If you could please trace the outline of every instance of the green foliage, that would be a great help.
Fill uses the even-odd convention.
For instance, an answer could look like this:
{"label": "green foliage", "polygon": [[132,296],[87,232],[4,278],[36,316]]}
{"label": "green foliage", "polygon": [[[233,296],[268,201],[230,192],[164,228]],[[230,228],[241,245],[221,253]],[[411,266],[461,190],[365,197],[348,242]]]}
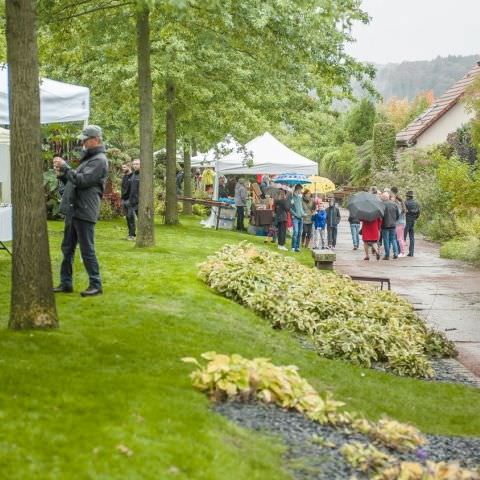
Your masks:
{"label": "green foliage", "polygon": [[391,465],[395,459],[390,455],[389,455],[370,444],[365,444],[358,442],[353,442],[344,445],[340,450],[342,454],[353,468],[367,474],[375,473]]}
{"label": "green foliage", "polygon": [[344,143],[339,147],[325,153],[321,160],[320,169],[321,175],[328,177],[337,185],[342,185],[349,182],[352,175],[352,172],[357,162],[357,148],[355,144],[351,143]]}
{"label": "green foliage", "polygon": [[473,143],[472,134],[472,126],[470,123],[459,128],[454,132],[449,134],[447,138],[447,142],[458,157],[461,160],[471,165],[475,164],[477,160],[477,151]]}
{"label": "green foliage", "polygon": [[110,220],[114,218],[116,216],[110,200],[106,199],[102,199],[100,207],[100,213],[99,218],[102,220]]}
{"label": "green foliage", "polygon": [[372,139],[373,130],[376,118],[376,108],[372,101],[367,98],[363,98],[357,105],[353,106],[351,110],[348,113],[345,120],[345,127],[348,140],[359,146]]}
{"label": "green foliage", "polygon": [[[462,260],[476,265],[480,265],[480,240],[479,236],[470,236],[466,237],[461,237],[449,240],[440,247],[440,256],[444,258],[449,258]],[[480,216],[480,215],[477,215],[477,220]]]}
{"label": "green foliage", "polygon": [[[310,335],[319,354],[328,358],[341,358],[362,366],[370,367],[373,362],[383,362],[392,371],[400,375],[428,377],[434,374],[426,354],[434,351],[441,355],[451,355],[454,351],[453,345],[438,333],[434,338],[424,323],[415,313],[411,305],[390,292],[377,292],[366,286],[358,285],[347,277],[336,275],[326,275],[316,269],[308,268],[287,257],[258,250],[250,244],[244,242],[238,245],[228,245],[200,266],[200,277],[218,292],[243,304],[270,321],[275,328],[285,328],[299,331]],[[435,342],[434,348],[428,345],[433,338]]]}
{"label": "green foliage", "polygon": [[393,169],[395,165],[395,128],[393,124],[387,123],[376,123],[373,129],[373,144],[372,148],[373,160],[375,169],[388,168]]}
{"label": "green foliage", "polygon": [[474,114],[474,118],[471,123],[471,129],[472,141],[477,150],[477,154],[480,155],[480,75],[472,83],[467,90],[464,97],[464,101],[468,110]]}
{"label": "green foliage", "polygon": [[58,180],[55,173],[53,169],[43,172],[43,181],[45,193],[46,201],[47,215],[49,219],[53,219],[58,218],[59,214],[59,210],[61,198],[58,189]]}
{"label": "green foliage", "polygon": [[368,139],[362,146],[358,147],[357,151],[356,160],[353,165],[352,172],[351,182],[356,186],[368,186],[371,182],[371,178],[373,162],[373,141]]}

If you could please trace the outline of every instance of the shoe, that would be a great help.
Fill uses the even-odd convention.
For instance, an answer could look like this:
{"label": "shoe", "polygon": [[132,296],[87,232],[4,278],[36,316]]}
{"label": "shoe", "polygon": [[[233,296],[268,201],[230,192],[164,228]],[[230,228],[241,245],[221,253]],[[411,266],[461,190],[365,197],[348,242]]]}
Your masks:
{"label": "shoe", "polygon": [[300,249],[296,249],[294,250],[296,253],[300,252]]}
{"label": "shoe", "polygon": [[378,262],[380,259],[380,254],[378,253],[376,253],[376,258]]}
{"label": "shoe", "polygon": [[296,249],[292,247],[291,250],[293,252],[297,251],[296,250]]}
{"label": "shoe", "polygon": [[278,249],[286,251],[288,250],[285,246],[281,245],[278,245]]}
{"label": "shoe", "polygon": [[369,261],[371,259],[369,257],[365,257],[364,259],[365,261]]}
{"label": "shoe", "polygon": [[134,236],[128,236],[127,239],[129,241],[135,241],[136,239],[136,237]]}
{"label": "shoe", "polygon": [[393,258],[393,259],[397,259],[398,257],[398,255],[394,255]]}
{"label": "shoe", "polygon": [[408,253],[410,254],[407,254],[408,257],[412,257],[415,255]]}
{"label": "shoe", "polygon": [[388,260],[391,259],[387,256],[384,256],[383,259],[384,260]]}
{"label": "shoe", "polygon": [[95,296],[103,293],[103,292],[102,288],[88,287],[88,288],[80,293],[80,294],[82,297],[86,297]]}
{"label": "shoe", "polygon": [[72,293],[73,291],[73,287],[71,286],[64,286],[60,284],[59,286],[53,288],[53,292],[56,293]]}

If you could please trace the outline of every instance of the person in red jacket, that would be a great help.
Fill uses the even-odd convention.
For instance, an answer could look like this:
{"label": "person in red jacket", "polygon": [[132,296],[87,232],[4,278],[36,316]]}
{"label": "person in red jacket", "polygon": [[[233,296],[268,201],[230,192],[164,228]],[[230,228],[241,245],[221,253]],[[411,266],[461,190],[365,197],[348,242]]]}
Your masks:
{"label": "person in red jacket", "polygon": [[373,253],[376,255],[377,262],[380,258],[378,242],[379,241],[382,222],[382,218],[377,219],[372,221],[362,221],[362,239],[364,243],[365,255],[364,260],[368,261],[370,259],[369,254],[369,248],[371,248]]}

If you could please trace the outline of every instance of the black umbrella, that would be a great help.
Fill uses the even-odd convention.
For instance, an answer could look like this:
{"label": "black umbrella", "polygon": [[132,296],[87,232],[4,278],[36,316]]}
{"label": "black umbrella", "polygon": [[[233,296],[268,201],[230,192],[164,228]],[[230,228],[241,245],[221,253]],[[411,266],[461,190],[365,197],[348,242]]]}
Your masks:
{"label": "black umbrella", "polygon": [[376,195],[365,192],[359,192],[350,197],[347,207],[351,215],[363,221],[372,221],[383,216],[385,208],[384,204]]}

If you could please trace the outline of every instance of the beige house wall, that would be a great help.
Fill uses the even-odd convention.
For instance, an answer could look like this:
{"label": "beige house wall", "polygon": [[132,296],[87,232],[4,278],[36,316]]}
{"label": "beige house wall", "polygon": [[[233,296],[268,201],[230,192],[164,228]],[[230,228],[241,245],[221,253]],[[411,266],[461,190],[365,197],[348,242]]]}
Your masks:
{"label": "beige house wall", "polygon": [[415,146],[421,148],[445,142],[449,133],[453,132],[473,118],[474,114],[466,111],[464,106],[462,103],[458,103],[453,107],[421,135],[417,140]]}

